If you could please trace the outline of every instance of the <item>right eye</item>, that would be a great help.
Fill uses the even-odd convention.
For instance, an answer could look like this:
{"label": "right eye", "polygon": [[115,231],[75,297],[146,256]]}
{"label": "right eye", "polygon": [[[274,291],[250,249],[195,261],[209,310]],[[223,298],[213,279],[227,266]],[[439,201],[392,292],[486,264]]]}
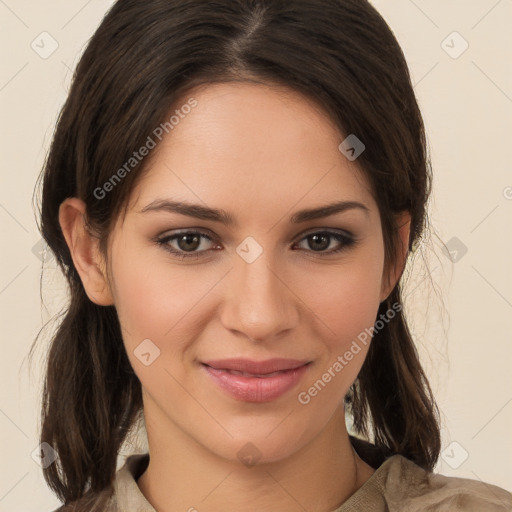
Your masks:
{"label": "right eye", "polygon": [[[206,233],[198,231],[192,231],[183,231],[170,235],[165,235],[156,239],[155,242],[165,250],[179,258],[198,258],[211,249],[197,250],[198,248],[202,247],[202,240],[212,241],[212,238]],[[171,241],[175,245],[170,245]]]}

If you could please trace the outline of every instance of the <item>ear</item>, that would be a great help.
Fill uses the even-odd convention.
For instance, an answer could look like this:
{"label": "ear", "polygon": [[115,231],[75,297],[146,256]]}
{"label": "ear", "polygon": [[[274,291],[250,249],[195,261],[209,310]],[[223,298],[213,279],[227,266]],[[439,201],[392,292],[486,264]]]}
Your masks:
{"label": "ear", "polygon": [[396,252],[396,260],[393,262],[388,262],[384,269],[381,288],[381,302],[385,300],[391,293],[402,274],[404,269],[408,252],[408,248],[410,232],[410,223],[411,219],[409,211],[403,211],[395,215],[396,223],[399,235],[397,251]]}
{"label": "ear", "polygon": [[99,249],[99,240],[88,231],[85,221],[86,211],[86,204],[78,198],[69,198],[62,202],[59,208],[59,222],[76,269],[79,274],[87,295],[92,302],[102,306],[113,305],[114,301],[107,282],[104,262]]}

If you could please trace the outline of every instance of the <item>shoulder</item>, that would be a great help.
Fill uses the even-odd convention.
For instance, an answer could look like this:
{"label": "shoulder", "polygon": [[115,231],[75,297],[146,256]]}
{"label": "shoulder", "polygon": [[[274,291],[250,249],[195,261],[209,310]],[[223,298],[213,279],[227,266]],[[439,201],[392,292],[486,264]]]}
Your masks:
{"label": "shoulder", "polygon": [[395,455],[386,461],[380,484],[390,510],[405,510],[409,512],[424,511],[449,512],[512,512],[512,493],[492,484],[470,479],[447,476],[427,471],[400,455]]}

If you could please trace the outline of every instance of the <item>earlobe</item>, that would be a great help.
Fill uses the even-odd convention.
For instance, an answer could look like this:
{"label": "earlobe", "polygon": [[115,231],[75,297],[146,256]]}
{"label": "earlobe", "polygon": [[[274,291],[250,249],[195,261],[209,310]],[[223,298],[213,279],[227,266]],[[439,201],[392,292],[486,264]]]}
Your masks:
{"label": "earlobe", "polygon": [[79,274],[87,295],[93,303],[104,306],[115,304],[107,282],[102,258],[98,246],[99,240],[88,231],[85,221],[86,209],[85,203],[77,198],[69,198],[61,203],[59,210],[59,222],[76,269]]}
{"label": "earlobe", "polygon": [[383,274],[380,300],[383,302],[389,296],[399,280],[404,270],[409,248],[410,228],[411,216],[407,210],[395,215],[397,228],[399,236],[395,262],[390,262],[384,270]]}

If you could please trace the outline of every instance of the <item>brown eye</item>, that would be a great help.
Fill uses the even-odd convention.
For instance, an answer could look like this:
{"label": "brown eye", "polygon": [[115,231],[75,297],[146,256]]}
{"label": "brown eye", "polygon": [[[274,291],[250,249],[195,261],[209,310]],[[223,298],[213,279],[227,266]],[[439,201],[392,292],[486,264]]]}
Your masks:
{"label": "brown eye", "polygon": [[315,251],[322,251],[328,248],[330,244],[330,236],[325,234],[314,234],[307,237],[309,243],[308,244],[311,249]]}
{"label": "brown eye", "polygon": [[[172,254],[181,258],[192,257],[196,258],[200,257],[209,251],[208,244],[203,243],[203,239],[211,243],[212,241],[211,237],[204,233],[196,231],[187,231],[161,237],[155,240],[156,243]],[[201,250],[197,250],[201,247]]]}
{"label": "brown eye", "polygon": [[[356,240],[350,235],[342,233],[329,231],[322,231],[320,232],[311,233],[302,238],[301,242],[306,241],[307,247],[303,248],[310,252],[328,255],[339,252],[355,244]],[[336,248],[326,251],[334,241],[338,245],[337,249],[335,243],[334,247]]]}
{"label": "brown eye", "polygon": [[179,249],[187,252],[194,251],[198,248],[200,244],[200,238],[202,237],[195,234],[185,234],[181,235],[177,238],[177,242]]}

